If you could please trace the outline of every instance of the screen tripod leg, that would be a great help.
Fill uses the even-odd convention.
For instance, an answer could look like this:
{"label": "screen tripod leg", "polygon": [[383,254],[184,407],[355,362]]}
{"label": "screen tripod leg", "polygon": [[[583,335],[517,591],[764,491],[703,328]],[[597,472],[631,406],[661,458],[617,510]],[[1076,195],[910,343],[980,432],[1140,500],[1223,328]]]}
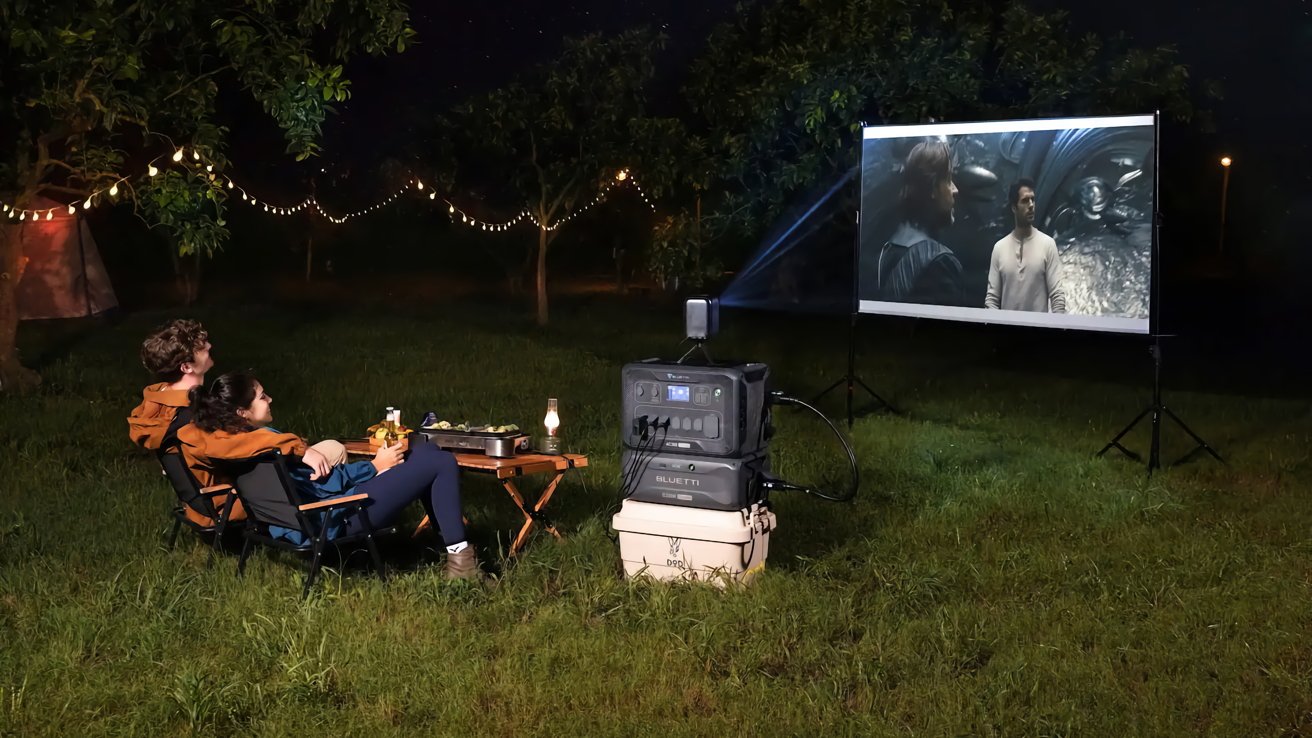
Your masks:
{"label": "screen tripod leg", "polygon": [[1115,448],[1122,452],[1126,456],[1136,461],[1143,461],[1140,455],[1121,444],[1120,440],[1132,430],[1153,408],[1150,407],[1145,409],[1126,426],[1105,446],[1097,454],[1100,458],[1108,451]]}
{"label": "screen tripod leg", "polygon": [[1163,411],[1182,429],[1191,437],[1196,444],[1196,446],[1173,463],[1172,466],[1180,464],[1191,458],[1199,451],[1205,451],[1218,461],[1225,464],[1225,460],[1203,439],[1197,434],[1172,411],[1169,408],[1163,407]]}

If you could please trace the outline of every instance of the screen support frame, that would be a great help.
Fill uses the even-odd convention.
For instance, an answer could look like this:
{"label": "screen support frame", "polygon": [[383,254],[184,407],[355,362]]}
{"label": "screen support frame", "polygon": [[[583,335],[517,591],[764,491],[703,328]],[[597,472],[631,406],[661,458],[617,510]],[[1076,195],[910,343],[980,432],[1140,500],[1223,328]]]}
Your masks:
{"label": "screen support frame", "polygon": [[1200,451],[1205,451],[1218,461],[1226,463],[1216,450],[1194,431],[1163,402],[1162,395],[1162,339],[1174,336],[1161,332],[1161,293],[1160,194],[1160,164],[1161,110],[1154,112],[1154,175],[1153,222],[1151,244],[1151,294],[1149,316],[1151,342],[1149,348],[1153,364],[1152,401],[1095,455],[1101,457],[1113,448],[1137,462],[1144,462],[1143,457],[1122,444],[1121,440],[1143,419],[1151,415],[1150,451],[1146,464],[1149,477],[1157,469],[1162,468],[1160,457],[1162,418],[1169,418],[1188,434],[1195,444],[1191,450],[1168,466],[1173,466],[1183,463]]}

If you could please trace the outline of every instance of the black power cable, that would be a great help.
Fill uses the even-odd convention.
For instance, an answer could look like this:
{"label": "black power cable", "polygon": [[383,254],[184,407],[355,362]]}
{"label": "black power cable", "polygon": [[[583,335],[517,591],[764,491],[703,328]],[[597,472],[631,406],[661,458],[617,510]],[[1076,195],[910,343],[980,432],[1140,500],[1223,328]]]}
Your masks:
{"label": "black power cable", "polygon": [[818,488],[799,485],[778,479],[767,479],[762,486],[768,490],[800,491],[828,501],[847,502],[854,498],[859,488],[859,471],[854,452],[850,444],[834,424],[822,413],[812,405],[803,400],[785,395],[776,391],[769,394],[770,403],[781,405],[791,405],[806,408],[823,420],[839,440],[848,458],[851,472],[851,484],[844,495],[832,495]]}

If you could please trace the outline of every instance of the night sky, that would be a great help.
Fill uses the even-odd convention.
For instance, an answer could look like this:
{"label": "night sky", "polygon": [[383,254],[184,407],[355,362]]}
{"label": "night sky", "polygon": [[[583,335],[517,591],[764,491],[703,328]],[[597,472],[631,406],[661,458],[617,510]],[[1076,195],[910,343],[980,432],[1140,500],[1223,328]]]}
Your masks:
{"label": "night sky", "polygon": [[379,59],[361,58],[353,61],[347,71],[355,87],[352,100],[340,107],[341,115],[327,128],[325,150],[336,147],[338,156],[348,147],[352,158],[368,157],[361,143],[374,136],[359,136],[360,131],[386,131],[395,124],[398,105],[439,112],[471,95],[498,87],[534,65],[549,61],[559,52],[564,38],[598,32],[610,34],[645,25],[669,35],[667,50],[660,61],[669,68],[689,60],[700,49],[712,27],[733,15],[734,0],[577,0],[545,3],[517,1],[451,4],[412,2],[411,19],[420,43],[403,53]]}

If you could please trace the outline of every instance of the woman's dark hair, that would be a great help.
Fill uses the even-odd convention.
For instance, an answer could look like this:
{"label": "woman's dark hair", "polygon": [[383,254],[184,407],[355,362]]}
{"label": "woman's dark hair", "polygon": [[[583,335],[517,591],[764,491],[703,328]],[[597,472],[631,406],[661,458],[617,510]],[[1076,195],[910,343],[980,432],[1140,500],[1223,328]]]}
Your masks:
{"label": "woman's dark hair", "polygon": [[258,380],[251,372],[226,372],[206,387],[202,385],[194,387],[188,392],[193,415],[193,423],[203,431],[212,432],[219,430],[235,433],[253,430],[254,426],[249,421],[238,414],[237,410],[249,408],[255,399]]}

